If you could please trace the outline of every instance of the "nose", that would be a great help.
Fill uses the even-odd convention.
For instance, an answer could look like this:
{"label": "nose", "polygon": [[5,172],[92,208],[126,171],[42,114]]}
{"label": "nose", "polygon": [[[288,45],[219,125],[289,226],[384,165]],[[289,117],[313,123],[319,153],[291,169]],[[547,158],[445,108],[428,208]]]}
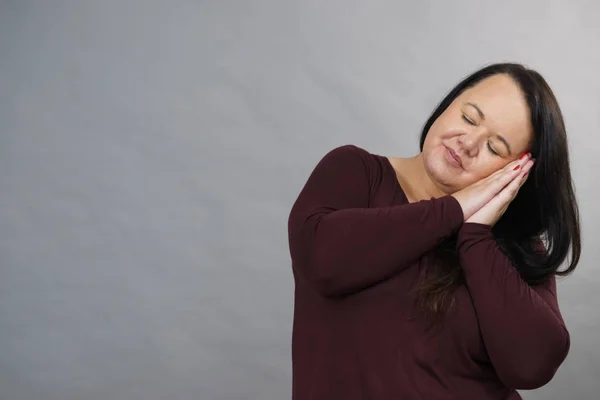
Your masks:
{"label": "nose", "polygon": [[458,142],[462,151],[469,156],[472,157],[476,155],[478,150],[477,139],[476,135],[468,134],[464,134],[458,138]]}

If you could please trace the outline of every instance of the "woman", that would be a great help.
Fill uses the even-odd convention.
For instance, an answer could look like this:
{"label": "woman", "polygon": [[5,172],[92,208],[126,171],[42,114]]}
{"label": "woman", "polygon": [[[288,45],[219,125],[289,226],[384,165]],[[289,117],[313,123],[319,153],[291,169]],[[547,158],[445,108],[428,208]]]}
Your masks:
{"label": "woman", "polygon": [[[570,339],[557,303],[555,276],[572,273],[580,257],[579,217],[569,169],[568,147],[562,115],[552,91],[538,73],[515,63],[489,65],[463,80],[443,99],[423,128],[418,156],[404,159],[375,155],[351,144],[331,150],[316,166],[293,206],[289,218],[289,239],[295,284],[295,303],[292,347],[294,400],[413,399],[521,399],[516,389],[535,389],[549,382],[569,351]],[[570,251],[571,257],[565,270],[557,270]]]}

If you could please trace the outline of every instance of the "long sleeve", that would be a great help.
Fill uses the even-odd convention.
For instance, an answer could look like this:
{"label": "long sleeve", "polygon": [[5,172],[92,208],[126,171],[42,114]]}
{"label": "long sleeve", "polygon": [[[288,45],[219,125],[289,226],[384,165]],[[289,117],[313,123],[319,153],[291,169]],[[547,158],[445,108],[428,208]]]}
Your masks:
{"label": "long sleeve", "polygon": [[369,207],[371,193],[382,167],[370,153],[355,146],[347,145],[332,150],[322,158],[311,174],[293,206],[288,221],[289,242],[293,268],[300,277],[325,296],[348,295],[391,277],[441,242],[446,237],[456,232],[463,222],[463,212],[457,200],[450,196],[407,204],[375,208]]}
{"label": "long sleeve", "polygon": [[534,389],[544,385],[550,381],[567,355],[570,347],[570,337],[559,310],[556,293],[556,283],[553,275],[544,284],[530,287],[520,276],[512,263],[500,249],[495,240],[490,226],[476,223],[465,223],[458,232],[457,247],[460,261],[464,271],[466,283],[473,301],[483,339],[491,361],[499,377],[507,387],[515,389]]}

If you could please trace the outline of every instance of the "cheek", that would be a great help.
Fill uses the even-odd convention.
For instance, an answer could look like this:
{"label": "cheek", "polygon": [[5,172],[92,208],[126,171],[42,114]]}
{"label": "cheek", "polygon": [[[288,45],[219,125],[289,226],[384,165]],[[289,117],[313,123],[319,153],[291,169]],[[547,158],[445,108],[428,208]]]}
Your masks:
{"label": "cheek", "polygon": [[431,126],[429,130],[425,139],[425,145],[432,146],[438,143],[444,135],[443,133],[446,131],[446,126],[445,128],[444,121],[439,117]]}

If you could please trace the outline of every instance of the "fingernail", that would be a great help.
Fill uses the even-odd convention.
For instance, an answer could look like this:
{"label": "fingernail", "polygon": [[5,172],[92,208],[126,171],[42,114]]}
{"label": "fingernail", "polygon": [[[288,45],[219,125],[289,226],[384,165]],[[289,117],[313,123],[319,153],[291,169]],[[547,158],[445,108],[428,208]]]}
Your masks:
{"label": "fingernail", "polygon": [[512,169],[514,170],[518,170],[520,167],[520,165],[518,165],[514,168]]}
{"label": "fingernail", "polygon": [[527,157],[529,153],[527,153],[523,154],[520,158],[520,160],[522,160]]}

